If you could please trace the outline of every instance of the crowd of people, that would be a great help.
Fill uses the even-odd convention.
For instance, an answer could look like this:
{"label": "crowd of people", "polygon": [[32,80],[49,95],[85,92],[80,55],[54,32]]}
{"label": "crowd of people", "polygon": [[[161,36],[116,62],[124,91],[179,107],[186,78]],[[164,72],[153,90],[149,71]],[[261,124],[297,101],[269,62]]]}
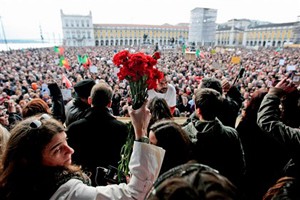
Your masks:
{"label": "crowd of people", "polygon": [[[280,49],[266,48],[256,50],[243,48],[233,49],[200,47],[201,55],[189,60],[181,49],[160,49],[160,57],[156,66],[165,76],[157,82],[157,88],[148,92],[148,101],[138,110],[132,110],[132,99],[128,82],[119,80],[117,75],[119,68],[112,63],[114,54],[125,49],[131,52],[141,52],[152,55],[155,47],[145,46],[132,47],[64,47],[64,55],[71,67],[60,66],[59,61],[62,55],[51,48],[0,51],[0,199],[18,199],[26,197],[30,199],[208,199],[216,199],[219,195],[226,199],[238,199],[253,200],[279,198],[278,196],[296,199],[299,195],[294,189],[299,179],[300,155],[300,103],[299,77],[300,71],[300,49],[284,48]],[[130,176],[118,184],[108,184],[107,179],[97,177],[99,167],[117,166],[122,156],[120,152],[128,137],[129,131],[125,122],[119,120],[118,117],[129,117],[134,128],[135,136],[134,148],[129,162]],[[88,55],[91,62],[88,68],[78,61],[78,55]],[[186,121],[180,124],[175,121],[175,117],[185,117]],[[281,184],[279,188],[273,189],[279,180]],[[239,58],[238,63],[232,58]]]}

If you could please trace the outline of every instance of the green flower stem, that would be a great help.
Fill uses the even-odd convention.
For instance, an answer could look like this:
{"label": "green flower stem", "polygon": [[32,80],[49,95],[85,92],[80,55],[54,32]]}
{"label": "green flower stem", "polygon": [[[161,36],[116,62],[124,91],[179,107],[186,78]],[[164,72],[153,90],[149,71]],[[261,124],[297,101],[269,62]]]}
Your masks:
{"label": "green flower stem", "polygon": [[[121,153],[121,159],[118,164],[118,178],[119,182],[121,181],[123,173],[126,176],[130,175],[129,174],[129,163],[132,152],[134,140],[134,129],[130,121],[128,124],[128,134],[126,142],[123,146],[120,153]],[[133,102],[132,108],[136,110],[140,108],[146,100],[147,98],[147,83],[146,85],[147,76],[144,76],[136,82],[129,81],[130,91],[131,91],[131,95]]]}
{"label": "green flower stem", "polygon": [[128,130],[128,134],[126,142],[121,149],[121,159],[118,164],[118,178],[119,182],[121,182],[123,175],[128,176],[129,174],[129,163],[132,152],[134,140],[134,129],[131,122],[128,122],[127,125]]}

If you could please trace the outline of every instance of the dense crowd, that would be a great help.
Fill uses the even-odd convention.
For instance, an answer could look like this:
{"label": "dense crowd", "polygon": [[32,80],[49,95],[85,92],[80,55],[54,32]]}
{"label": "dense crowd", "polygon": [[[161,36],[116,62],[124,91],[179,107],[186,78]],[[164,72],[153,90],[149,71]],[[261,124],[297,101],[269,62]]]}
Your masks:
{"label": "dense crowd", "polygon": [[[135,137],[139,143],[145,136],[149,137],[151,143],[166,150],[165,158],[161,149],[136,145],[130,165],[133,172],[131,180],[126,183],[132,194],[128,194],[118,187],[119,195],[139,199],[146,195],[151,186],[141,168],[134,168],[134,162],[144,162],[140,153],[135,153],[137,149],[156,154],[154,162],[150,155],[145,172],[151,175],[150,181],[155,181],[157,177],[172,168],[193,160],[205,165],[190,164],[193,172],[200,168],[211,172],[203,178],[213,174],[227,193],[232,193],[231,199],[247,199],[251,200],[271,198],[267,195],[275,194],[271,187],[279,179],[286,183],[293,183],[294,178],[298,180],[299,158],[299,132],[300,120],[299,90],[300,76],[300,49],[286,48],[264,48],[260,49],[199,47],[197,51],[201,53],[190,59],[181,47],[164,49],[159,49],[160,55],[156,67],[165,74],[164,82],[160,82],[162,88],[169,84],[176,89],[176,106],[169,110],[168,99],[150,97],[148,105],[137,111],[131,109],[132,101],[127,80],[119,81],[117,74],[120,69],[112,63],[113,56],[118,52],[125,49],[132,53],[141,52],[152,55],[156,47],[146,46],[132,47],[65,47],[62,54],[50,48],[14,50],[0,52],[0,111],[1,135],[0,158],[5,150],[6,141],[13,149],[13,143],[9,139],[10,131],[15,135],[22,134],[22,129],[27,131],[23,136],[33,130],[24,128],[28,123],[31,128],[37,129],[41,126],[47,131],[55,130],[62,132],[67,131],[58,138],[64,141],[67,134],[70,146],[63,142],[68,155],[73,155],[73,162],[89,169],[91,181],[86,178],[77,167],[67,167],[68,174],[86,184],[97,185],[105,185],[105,180],[95,180],[95,169],[99,164],[98,160],[103,160],[102,164],[106,166],[118,164],[120,150],[125,142],[128,132],[126,125],[118,121],[116,116],[131,118],[135,132]],[[40,115],[35,121],[33,115],[47,113],[56,119],[45,127],[39,123],[44,120]],[[55,199],[64,194],[60,187],[44,184],[52,188],[47,195]],[[100,194],[99,198],[118,197],[108,189],[104,191],[93,191],[92,195]],[[78,55],[87,55],[91,62],[88,67],[79,62]],[[9,150],[6,151],[0,172],[5,172],[4,165],[9,160]],[[2,187],[10,187],[1,184],[11,181],[0,176],[0,197],[3,193]],[[179,125],[173,121],[174,117],[186,117],[186,122]],[[108,130],[109,134],[95,137],[98,128]],[[155,189],[165,195],[164,188],[172,184],[168,182]],[[68,60],[70,68],[60,64],[61,56]],[[89,146],[93,146],[95,151],[103,153],[96,156],[90,152]],[[64,174],[59,183],[65,185],[68,179]],[[153,193],[149,199],[163,199]],[[75,111],[73,107],[80,104],[82,111]],[[144,185],[145,190],[139,189],[138,184]],[[215,174],[215,169],[221,173],[224,177]],[[156,164],[158,172],[150,167]],[[39,195],[43,195],[43,189],[39,188]],[[15,163],[22,162],[13,157]],[[188,192],[192,200],[193,192]],[[11,200],[19,196],[11,195]],[[175,181],[176,186],[183,184]]]}

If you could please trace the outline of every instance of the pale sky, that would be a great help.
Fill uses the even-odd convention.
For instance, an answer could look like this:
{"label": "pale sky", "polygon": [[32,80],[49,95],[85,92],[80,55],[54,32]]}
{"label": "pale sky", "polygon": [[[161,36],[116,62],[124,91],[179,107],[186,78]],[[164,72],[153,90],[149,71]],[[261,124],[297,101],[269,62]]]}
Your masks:
{"label": "pale sky", "polygon": [[[166,23],[174,25],[178,23],[188,23],[190,20],[190,11],[197,7],[217,9],[217,23],[222,23],[234,18],[239,19],[243,18],[255,20],[267,21],[275,23],[295,22],[300,14],[300,0],[197,0],[104,0],[0,0],[0,11],[1,21],[5,31],[6,39],[36,39],[40,40],[40,25],[45,39],[50,39],[62,37],[62,28],[60,14],[60,8],[66,14],[88,15],[91,10],[94,24],[100,23],[125,24],[137,24],[160,25]],[[0,26],[0,40],[4,39],[3,34],[2,26]]]}

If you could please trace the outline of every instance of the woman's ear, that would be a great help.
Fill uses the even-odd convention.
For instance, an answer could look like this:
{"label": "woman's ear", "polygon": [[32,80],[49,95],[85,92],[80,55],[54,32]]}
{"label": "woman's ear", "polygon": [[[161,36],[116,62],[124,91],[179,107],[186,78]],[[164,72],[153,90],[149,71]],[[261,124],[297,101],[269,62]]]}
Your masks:
{"label": "woman's ear", "polygon": [[92,98],[90,97],[88,97],[88,104],[91,105],[92,105]]}
{"label": "woman's ear", "polygon": [[200,120],[201,112],[200,108],[196,108],[195,106],[196,117],[197,115]]}

